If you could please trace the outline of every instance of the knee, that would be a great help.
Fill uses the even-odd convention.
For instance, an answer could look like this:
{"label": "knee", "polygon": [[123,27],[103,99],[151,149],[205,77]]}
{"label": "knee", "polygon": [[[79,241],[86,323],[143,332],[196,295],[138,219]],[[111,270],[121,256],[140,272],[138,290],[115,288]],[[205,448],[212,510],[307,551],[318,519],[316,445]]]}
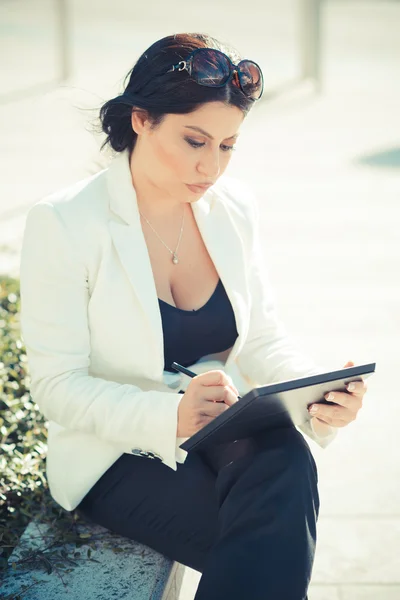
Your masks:
{"label": "knee", "polygon": [[299,431],[294,427],[288,427],[271,430],[255,436],[243,444],[243,455],[228,463],[219,472],[217,478],[217,490],[220,507],[232,489],[238,492],[259,486],[267,495],[271,493],[281,495],[282,498],[301,499],[309,498],[319,512],[319,501],[317,468],[309,446]]}
{"label": "knee", "polygon": [[[320,503],[318,485],[318,473],[315,461],[309,446],[307,442],[299,431],[294,427],[275,430],[272,435],[266,443],[267,455],[260,456],[261,462],[267,460],[270,465],[273,472],[282,476],[281,480],[292,498],[299,497],[303,499],[307,497],[313,505],[315,509],[315,513],[318,519]],[[267,477],[270,470],[266,469]]]}
{"label": "knee", "polygon": [[294,427],[286,427],[272,430],[263,434],[262,438],[259,442],[262,451],[267,451],[269,455],[269,461],[273,459],[274,452],[281,459],[277,462],[283,462],[283,465],[291,470],[297,475],[301,476],[311,472],[315,478],[316,483],[318,483],[318,473],[317,466],[308,443],[300,432]]}
{"label": "knee", "polygon": [[317,477],[317,467],[312,453],[310,447],[308,443],[302,434],[294,427],[292,428],[288,428],[288,441],[287,445],[288,451],[292,457],[294,461],[298,461],[304,465],[302,466],[312,466],[315,471]]}

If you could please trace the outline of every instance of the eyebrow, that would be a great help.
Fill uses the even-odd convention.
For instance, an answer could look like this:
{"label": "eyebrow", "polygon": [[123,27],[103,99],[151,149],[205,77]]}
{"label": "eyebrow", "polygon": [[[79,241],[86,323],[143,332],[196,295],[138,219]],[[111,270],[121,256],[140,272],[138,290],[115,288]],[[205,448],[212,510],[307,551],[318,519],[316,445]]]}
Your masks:
{"label": "eyebrow", "polygon": [[[214,140],[213,136],[201,128],[196,126],[184,126],[187,128],[198,132],[202,134],[208,138],[212,140]],[[239,134],[235,134],[224,139],[237,139],[239,136]]]}

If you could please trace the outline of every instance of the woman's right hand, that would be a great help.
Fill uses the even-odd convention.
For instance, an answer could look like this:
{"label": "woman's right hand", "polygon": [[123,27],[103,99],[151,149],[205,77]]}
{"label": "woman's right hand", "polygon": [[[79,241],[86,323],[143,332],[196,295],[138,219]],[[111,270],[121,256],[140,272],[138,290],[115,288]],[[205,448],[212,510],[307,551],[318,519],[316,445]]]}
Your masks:
{"label": "woman's right hand", "polygon": [[210,422],[217,416],[226,410],[232,405],[238,401],[238,391],[234,385],[232,379],[221,370],[214,370],[198,375],[191,380],[186,391],[181,400],[178,409],[178,418],[177,437],[190,437]]}

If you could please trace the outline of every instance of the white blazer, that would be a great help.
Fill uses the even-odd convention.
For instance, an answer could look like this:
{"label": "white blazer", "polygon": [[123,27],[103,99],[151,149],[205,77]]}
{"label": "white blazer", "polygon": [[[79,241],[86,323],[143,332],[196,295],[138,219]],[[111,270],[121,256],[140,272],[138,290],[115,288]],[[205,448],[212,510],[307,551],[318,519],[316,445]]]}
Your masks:
{"label": "white blazer", "polygon": [[[185,460],[187,453],[178,447],[185,438],[177,438],[177,410],[182,397],[178,392],[190,383],[189,377],[164,371],[163,331],[156,289],[131,177],[128,152],[118,154],[107,169],[41,200],[30,209],[26,221],[20,266],[22,336],[26,346],[32,397],[49,422],[46,470],[51,496],[67,511],[73,510],[104,472],[124,453],[151,458],[156,455],[172,470]],[[231,301],[239,335],[233,347],[223,357],[210,355],[189,368],[198,373],[219,367],[231,376],[241,395],[255,386],[324,371],[296,349],[275,314],[271,289],[262,271],[258,228],[257,205],[247,187],[223,175],[193,206],[194,215],[205,244]],[[335,427],[325,438],[319,438],[308,423],[299,428],[322,447],[326,447],[338,432]]]}

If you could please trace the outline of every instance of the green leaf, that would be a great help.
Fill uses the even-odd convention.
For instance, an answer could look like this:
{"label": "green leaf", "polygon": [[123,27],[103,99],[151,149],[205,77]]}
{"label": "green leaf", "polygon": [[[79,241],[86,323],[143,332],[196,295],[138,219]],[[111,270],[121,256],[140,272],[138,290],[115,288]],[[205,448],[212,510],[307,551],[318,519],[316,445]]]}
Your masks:
{"label": "green leaf", "polygon": [[[20,320],[20,299],[19,280],[0,275],[0,480],[0,530],[2,537],[0,545],[0,569],[6,569],[11,562],[10,557],[28,523],[37,517],[50,527],[49,533],[63,541],[68,538],[68,530],[75,522],[52,498],[49,491],[44,460],[47,452],[48,428],[49,424],[32,398],[29,388],[31,381],[28,371],[27,355],[21,335]],[[43,558],[37,557],[51,573],[51,564]],[[84,534],[80,545],[86,544],[92,534]],[[71,541],[77,544],[79,536],[75,528]],[[27,560],[35,555],[33,551],[28,554]],[[57,554],[52,560],[60,560],[61,556]]]}
{"label": "green leaf", "polygon": [[92,534],[88,533],[83,533],[79,534],[79,537],[83,539],[87,539],[92,537]]}

